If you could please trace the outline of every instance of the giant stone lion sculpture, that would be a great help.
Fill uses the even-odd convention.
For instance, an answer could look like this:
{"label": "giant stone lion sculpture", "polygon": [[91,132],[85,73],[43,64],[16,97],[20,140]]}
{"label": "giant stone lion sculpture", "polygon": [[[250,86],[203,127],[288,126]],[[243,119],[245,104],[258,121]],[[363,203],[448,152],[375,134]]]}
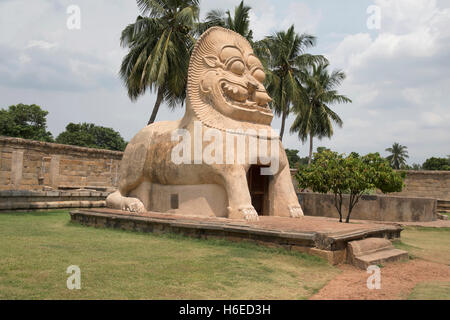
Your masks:
{"label": "giant stone lion sculpture", "polygon": [[[263,85],[265,75],[261,62],[254,54],[251,46],[246,39],[234,32],[220,27],[214,27],[207,30],[198,40],[191,56],[188,73],[186,111],[182,120],[157,122],[143,128],[129,143],[123,156],[118,190],[109,196],[106,201],[109,208],[124,210],[139,213],[147,210],[196,215],[216,216],[253,221],[258,219],[258,213],[253,205],[257,199],[263,199],[258,204],[259,214],[276,216],[295,217],[303,216],[292,182],[286,154],[277,134],[270,127],[273,116],[268,104],[271,100]],[[253,154],[244,150],[228,140],[219,147],[224,150],[215,150],[213,155],[217,155],[228,149],[234,152],[226,163],[207,163],[203,162],[175,163],[173,159],[173,151],[180,142],[173,139],[173,133],[182,130],[187,133],[187,146],[194,146],[199,135],[195,131],[199,123],[204,129],[212,129],[236,139],[241,138],[250,146],[265,145],[269,150],[266,154],[276,154],[276,157],[266,157],[265,163]],[[269,165],[278,169],[269,176],[258,175],[259,170]],[[263,191],[258,194],[250,185],[250,181],[265,181],[255,188]],[[191,154],[185,154],[186,159],[195,159],[195,150],[182,149]],[[200,137],[200,147],[204,147],[208,144]],[[248,176],[252,171],[254,178]]]}

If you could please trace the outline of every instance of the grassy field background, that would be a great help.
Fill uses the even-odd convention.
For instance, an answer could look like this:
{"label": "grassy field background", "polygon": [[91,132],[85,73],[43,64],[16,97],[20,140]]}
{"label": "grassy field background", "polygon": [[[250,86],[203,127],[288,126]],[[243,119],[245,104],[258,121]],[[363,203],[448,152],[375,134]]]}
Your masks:
{"label": "grassy field background", "polygon": [[[415,227],[406,227],[401,234],[401,241],[394,244],[397,248],[408,251],[410,257],[450,265],[450,228],[437,228]],[[408,296],[408,299],[417,299],[450,300],[450,278],[448,282],[429,282],[419,283]]]}
{"label": "grassy field background", "polygon": [[450,265],[450,228],[411,227],[405,227],[401,234],[401,241],[395,243],[395,246],[400,249],[408,251],[411,256],[434,262]]}
{"label": "grassy field background", "polygon": [[448,282],[427,282],[418,284],[413,290],[408,297],[408,299],[413,300],[450,300],[450,281]]}
{"label": "grassy field background", "polygon": [[[0,214],[0,299],[306,299],[315,293],[340,271],[321,259],[310,255],[270,249],[250,244],[240,244],[223,241],[204,241],[177,236],[157,235],[87,227],[71,223],[68,211]],[[66,286],[66,268],[72,264],[81,268],[81,290],[68,290]]]}
{"label": "grassy field background", "polygon": [[[305,299],[311,296],[339,273],[339,269],[314,256],[267,248],[245,243],[234,243],[226,241],[204,241],[173,235],[158,235],[88,227],[71,223],[68,211],[53,211],[55,212],[0,213],[0,299]],[[396,247],[407,250],[412,257],[450,265],[450,228],[427,228],[407,227],[402,233],[402,240],[395,243]],[[419,283],[409,295],[408,299],[450,299],[450,281]],[[65,284],[69,275],[65,272],[69,265],[78,265],[81,270],[82,290],[68,290]]]}

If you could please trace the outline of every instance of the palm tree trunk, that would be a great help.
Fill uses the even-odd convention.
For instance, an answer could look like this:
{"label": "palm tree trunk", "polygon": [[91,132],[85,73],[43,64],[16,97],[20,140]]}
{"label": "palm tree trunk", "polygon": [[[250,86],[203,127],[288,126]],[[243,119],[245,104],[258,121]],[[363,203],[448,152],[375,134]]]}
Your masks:
{"label": "palm tree trunk", "polygon": [[285,123],[287,115],[287,112],[285,111],[283,111],[282,116],[282,122],[280,132],[280,141],[282,141],[284,133],[285,127]]}
{"label": "palm tree trunk", "polygon": [[148,122],[148,125],[152,124],[155,120],[160,106],[163,100],[164,94],[163,96],[163,91],[160,87],[158,90],[157,97],[152,113],[150,118]]}
{"label": "palm tree trunk", "polygon": [[311,133],[310,136],[310,144],[309,153],[308,166],[310,165],[312,160],[313,146],[313,137]]}

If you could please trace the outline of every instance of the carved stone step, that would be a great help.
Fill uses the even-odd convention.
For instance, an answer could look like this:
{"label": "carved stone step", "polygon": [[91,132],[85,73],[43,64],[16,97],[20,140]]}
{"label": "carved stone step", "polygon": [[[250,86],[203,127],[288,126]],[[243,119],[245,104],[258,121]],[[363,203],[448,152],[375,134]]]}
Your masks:
{"label": "carved stone step", "polygon": [[389,240],[382,238],[368,238],[362,240],[352,241],[348,243],[347,254],[348,254],[347,259],[350,264],[362,269],[366,269],[370,265],[376,265],[407,259],[409,254],[405,251],[397,249],[396,250]]}
{"label": "carved stone step", "polygon": [[[437,212],[439,213],[436,213],[437,219],[440,220],[448,220],[448,216],[441,212]],[[450,213],[449,211],[448,213]]]}

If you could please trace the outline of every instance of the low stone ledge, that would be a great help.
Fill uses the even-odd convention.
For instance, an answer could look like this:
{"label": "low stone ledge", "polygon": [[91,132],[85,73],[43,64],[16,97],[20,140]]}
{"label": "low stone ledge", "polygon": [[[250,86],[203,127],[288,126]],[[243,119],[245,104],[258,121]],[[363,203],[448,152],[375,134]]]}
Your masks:
{"label": "low stone ledge", "polygon": [[347,252],[346,247],[345,249],[332,251],[328,250],[324,250],[316,248],[312,248],[307,251],[307,253],[321,257],[326,260],[331,264],[334,265],[341,264],[345,262],[346,262]]}
{"label": "low stone ledge", "polygon": [[201,239],[223,239],[240,242],[249,242],[274,248],[283,248],[289,250],[311,254],[322,257],[332,264],[345,263],[346,255],[346,246],[349,241],[369,237],[380,237],[390,239],[399,237],[402,230],[399,226],[367,227],[363,223],[358,231],[327,232],[319,231],[303,231],[299,232],[291,231],[265,229],[254,225],[239,225],[224,219],[223,224],[215,221],[189,220],[189,218],[154,216],[141,216],[123,213],[107,212],[104,208],[98,211],[92,210],[74,210],[70,212],[71,220],[87,226],[102,227],[141,232],[164,233],[175,233]]}
{"label": "low stone ledge", "polygon": [[346,249],[348,241],[351,241],[370,237],[379,238],[384,238],[388,239],[393,240],[400,238],[400,235],[403,228],[399,226],[384,226],[374,230],[369,230],[349,232],[341,235],[328,235],[322,236],[321,240],[317,242],[317,248],[325,250],[342,250]]}
{"label": "low stone ledge", "polygon": [[61,201],[39,202],[0,202],[0,212],[11,211],[25,210],[42,209],[62,209],[85,208],[99,208],[106,207],[106,203],[103,199],[99,201]]}
{"label": "low stone ledge", "polygon": [[[419,222],[433,221],[437,219],[436,214],[437,200],[432,198],[404,197],[395,195],[391,196],[381,195],[362,196],[350,215],[352,219],[379,221],[404,221]],[[300,192],[298,196],[305,215],[337,218],[338,214],[334,204],[334,195],[330,194],[325,194],[305,192]],[[342,211],[345,215],[348,210],[348,195],[344,195]]]}
{"label": "low stone ledge", "polygon": [[111,193],[104,191],[99,191],[84,189],[86,190],[74,190],[70,191],[66,190],[41,191],[21,190],[0,190],[0,199],[4,198],[23,197],[106,197]]}
{"label": "low stone ledge", "polygon": [[6,191],[0,191],[0,211],[40,210],[74,208],[99,208],[106,207],[105,199],[109,193],[88,190],[66,191],[55,190],[53,191],[39,191],[17,190],[8,190]]}

